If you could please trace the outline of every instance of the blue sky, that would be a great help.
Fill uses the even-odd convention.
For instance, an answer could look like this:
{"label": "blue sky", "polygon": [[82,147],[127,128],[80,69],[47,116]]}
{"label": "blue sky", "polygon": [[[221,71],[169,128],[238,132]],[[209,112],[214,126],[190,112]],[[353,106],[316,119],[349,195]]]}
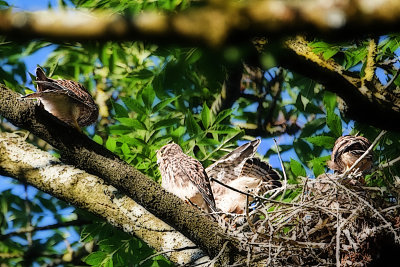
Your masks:
{"label": "blue sky", "polygon": [[35,11],[45,9],[50,5],[54,8],[54,7],[58,7],[58,0],[9,0],[7,1],[11,7],[12,5],[14,9],[18,11]]}

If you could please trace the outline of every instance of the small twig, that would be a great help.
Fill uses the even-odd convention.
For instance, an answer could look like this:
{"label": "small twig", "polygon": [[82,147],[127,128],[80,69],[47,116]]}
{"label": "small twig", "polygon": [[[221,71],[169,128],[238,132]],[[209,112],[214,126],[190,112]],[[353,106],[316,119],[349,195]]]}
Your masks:
{"label": "small twig", "polygon": [[10,237],[21,234],[26,233],[30,233],[38,231],[48,230],[66,227],[73,226],[80,226],[85,224],[89,224],[92,222],[81,220],[72,220],[74,221],[63,222],[45,226],[37,227],[30,226],[30,227],[20,229],[16,231],[5,234],[0,236],[0,240],[4,240]]}
{"label": "small twig", "polygon": [[351,167],[342,174],[340,178],[339,176],[339,180],[342,179],[348,175],[358,164],[360,162],[371,152],[374,147],[378,142],[381,138],[387,131],[383,130],[382,130],[378,136],[376,137],[374,141],[368,149],[363,153],[361,157],[356,160]]}
{"label": "small twig", "polygon": [[382,164],[377,168],[380,170],[381,170],[387,167],[393,166],[396,162],[400,161],[400,156],[384,164]]}
{"label": "small twig", "polygon": [[225,184],[218,180],[212,177],[210,177],[210,180],[215,182],[229,189],[234,191],[248,196],[253,198],[258,199],[264,200],[272,203],[286,205],[291,206],[306,207],[311,208],[315,208],[314,206],[302,204],[300,203],[293,203],[280,201],[271,199],[256,195],[244,192],[239,190],[235,188]]}
{"label": "small twig", "polygon": [[286,193],[287,183],[287,178],[285,170],[282,159],[281,158],[278,145],[277,146],[277,142],[275,138],[273,138],[277,151],[278,157],[279,158],[282,169],[283,174],[284,178],[284,186],[283,184],[284,190],[280,200],[282,201],[283,200]]}
{"label": "small twig", "polygon": [[395,74],[393,76],[391,80],[384,86],[383,87],[382,91],[384,91],[388,89],[394,82],[398,77],[400,73],[400,72],[398,69]]}
{"label": "small twig", "polygon": [[245,206],[246,217],[248,224],[251,230],[255,235],[257,231],[254,228],[254,226],[250,219],[249,214],[249,197],[250,196],[246,195],[246,208]]}
{"label": "small twig", "polygon": [[336,240],[336,266],[339,267],[340,267],[340,240],[341,228],[341,224],[339,224],[340,218],[340,214],[338,210],[337,213],[337,223]]}
{"label": "small twig", "polygon": [[228,243],[228,241],[227,241],[223,244],[222,248],[216,256],[217,257],[214,257],[209,263],[208,261],[208,266],[214,266],[214,264],[222,254],[226,248],[226,247]]}
{"label": "small twig", "polygon": [[343,232],[347,238],[347,239],[354,250],[357,251],[358,247],[357,243],[355,242],[354,241],[351,237],[349,229],[344,229]]}
{"label": "small twig", "polygon": [[394,205],[396,206],[389,207],[382,210],[380,211],[382,212],[386,212],[391,210],[400,208],[400,205]]}
{"label": "small twig", "polygon": [[[377,210],[367,201],[359,196],[355,193],[350,190],[346,187],[335,181],[329,178],[329,179],[339,187],[343,189],[349,194],[355,197],[360,200],[360,202],[364,203],[374,214],[374,216],[377,215],[385,224],[390,226],[391,224],[383,217],[381,213]],[[400,240],[396,232],[393,228],[394,227],[389,227],[391,228],[390,230],[393,234],[395,238],[396,241]]]}

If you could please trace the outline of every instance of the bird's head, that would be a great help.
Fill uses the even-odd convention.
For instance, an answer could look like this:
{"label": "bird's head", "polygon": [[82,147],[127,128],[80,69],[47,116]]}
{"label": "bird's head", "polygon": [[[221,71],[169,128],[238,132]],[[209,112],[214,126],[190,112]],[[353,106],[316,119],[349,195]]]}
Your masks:
{"label": "bird's head", "polygon": [[182,149],[178,144],[174,143],[170,143],[170,144],[165,145],[158,150],[157,153],[157,163],[159,166],[162,160],[165,156],[172,156],[177,154],[178,153],[183,153]]}

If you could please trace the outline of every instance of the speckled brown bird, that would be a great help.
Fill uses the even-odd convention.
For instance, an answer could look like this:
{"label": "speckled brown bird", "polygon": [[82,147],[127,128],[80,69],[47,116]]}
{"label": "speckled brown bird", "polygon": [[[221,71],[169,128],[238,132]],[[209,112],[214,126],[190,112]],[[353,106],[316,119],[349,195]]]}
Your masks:
{"label": "speckled brown bird", "polygon": [[[357,136],[345,135],[337,139],[334,145],[331,157],[331,160],[327,162],[328,167],[338,173],[341,174],[348,170],[366,150],[370,147],[371,143],[367,138],[361,136]],[[358,170],[365,173],[371,169],[373,164],[373,155],[372,151],[363,158],[363,160],[352,170],[354,171]]]}
{"label": "speckled brown bird", "polygon": [[22,98],[31,99],[38,99],[39,103],[43,104],[44,109],[62,121],[80,130],[80,127],[86,126],[92,124],[97,120],[99,112],[98,108],[89,92],[80,84],[74,81],[68,80],[55,80],[47,77],[43,70],[37,66],[36,73],[37,92],[23,96]]}
{"label": "speckled brown bird", "polygon": [[163,146],[157,153],[157,161],[162,178],[162,187],[168,191],[174,194],[183,200],[192,203],[206,211],[216,211],[214,197],[211,188],[209,179],[201,163],[197,160],[183,153],[183,151],[180,146],[174,143]]}
{"label": "speckled brown bird", "polygon": [[[207,175],[231,187],[243,192],[250,192],[257,195],[262,195],[267,191],[281,186],[281,175],[267,163],[255,157],[254,156],[261,141],[260,139],[256,139],[237,148],[228,154],[218,160],[213,164],[206,168]],[[244,213],[246,206],[246,195],[234,191],[213,181],[211,184],[215,199],[217,208],[224,212],[231,213]]]}

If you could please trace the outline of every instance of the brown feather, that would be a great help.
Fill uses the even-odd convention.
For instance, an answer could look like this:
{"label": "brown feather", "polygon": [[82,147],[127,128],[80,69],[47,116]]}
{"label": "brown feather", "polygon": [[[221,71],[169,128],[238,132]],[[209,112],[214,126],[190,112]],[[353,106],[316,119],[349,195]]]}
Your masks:
{"label": "brown feather", "polygon": [[36,70],[36,74],[37,92],[22,97],[29,99],[36,98],[42,103],[45,109],[59,119],[75,127],[80,127],[89,125],[95,122],[97,119],[99,112],[98,108],[88,91],[80,84],[74,81],[68,80],[55,80],[47,77],[42,69],[39,66]]}
{"label": "brown feather", "polygon": [[[371,144],[367,138],[360,136],[355,136],[347,135],[338,138],[335,143],[333,149],[331,156],[331,160],[327,162],[328,167],[333,170],[339,173],[343,173],[354,164],[357,159],[363,155],[365,151],[369,148]],[[371,169],[373,162],[373,153],[371,152],[356,166],[360,171],[365,172]]]}

